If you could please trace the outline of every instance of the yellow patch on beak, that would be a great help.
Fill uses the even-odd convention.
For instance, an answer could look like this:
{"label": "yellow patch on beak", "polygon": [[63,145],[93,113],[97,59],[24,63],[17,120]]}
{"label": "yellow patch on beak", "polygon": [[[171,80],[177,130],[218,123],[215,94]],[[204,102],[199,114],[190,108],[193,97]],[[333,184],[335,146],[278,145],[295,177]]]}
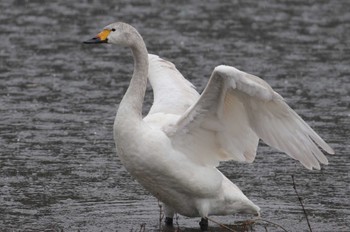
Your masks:
{"label": "yellow patch on beak", "polygon": [[112,31],[108,29],[105,29],[99,33],[96,37],[100,39],[100,41],[105,41],[110,33]]}

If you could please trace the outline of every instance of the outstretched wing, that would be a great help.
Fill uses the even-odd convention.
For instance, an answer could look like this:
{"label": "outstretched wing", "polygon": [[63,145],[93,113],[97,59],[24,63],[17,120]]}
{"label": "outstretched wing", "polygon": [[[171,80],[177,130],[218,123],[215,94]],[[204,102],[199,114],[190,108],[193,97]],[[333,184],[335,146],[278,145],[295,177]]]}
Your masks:
{"label": "outstretched wing", "polygon": [[152,106],[149,112],[149,115],[159,113],[181,115],[192,105],[196,102],[199,97],[198,93],[190,82],[186,80],[176,68],[174,64],[170,62],[160,58],[158,56],[149,54],[149,80],[153,89],[154,97],[154,101]]}
{"label": "outstretched wing", "polygon": [[267,144],[284,152],[293,158],[300,161],[307,169],[320,169],[320,163],[327,164],[327,159],[318,146],[331,154],[335,153],[303,120],[285,103],[283,98],[270,87],[264,80],[229,66],[222,65],[215,68],[207,85],[197,102],[188,109],[176,123],[176,132],[170,135],[174,147],[182,152],[194,161],[206,165],[218,165],[219,161],[232,160],[251,162],[255,159],[259,137]]}

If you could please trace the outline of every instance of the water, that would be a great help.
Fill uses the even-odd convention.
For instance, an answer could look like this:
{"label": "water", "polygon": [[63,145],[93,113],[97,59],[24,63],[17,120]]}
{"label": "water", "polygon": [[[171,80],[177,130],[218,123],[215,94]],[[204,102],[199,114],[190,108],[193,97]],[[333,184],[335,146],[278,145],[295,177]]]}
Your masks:
{"label": "water", "polygon": [[[49,1],[1,0],[0,5],[0,116],[0,231],[140,231],[140,225],[145,224],[146,231],[158,231],[159,210],[157,201],[130,177],[117,158],[112,137],[112,124],[118,104],[127,87],[133,64],[128,49],[109,46],[86,46],[80,43],[98,33],[103,26],[115,21],[125,21],[135,26],[144,37],[150,53],[155,53],[172,61],[200,90],[204,88],[212,70],[217,64],[228,64],[264,78],[336,150],[336,156],[329,156],[330,165],[319,171],[308,171],[291,159],[271,148],[261,145],[254,164],[223,163],[220,169],[245,192],[247,196],[262,208],[262,217],[279,224],[289,231],[309,231],[303,213],[293,187],[291,175],[295,176],[298,192],[302,195],[313,231],[348,231],[350,218],[349,142],[350,126],[350,2],[344,1],[176,1],[117,1]],[[180,216],[178,222],[181,231],[198,231],[198,219],[190,219]],[[237,215],[236,217],[213,217],[218,221],[231,225],[237,220],[250,218]],[[150,107],[152,96],[150,91],[145,100],[145,113]],[[262,224],[254,226],[256,231],[266,231]],[[282,231],[269,224],[268,231]],[[212,222],[212,231],[220,231]]]}

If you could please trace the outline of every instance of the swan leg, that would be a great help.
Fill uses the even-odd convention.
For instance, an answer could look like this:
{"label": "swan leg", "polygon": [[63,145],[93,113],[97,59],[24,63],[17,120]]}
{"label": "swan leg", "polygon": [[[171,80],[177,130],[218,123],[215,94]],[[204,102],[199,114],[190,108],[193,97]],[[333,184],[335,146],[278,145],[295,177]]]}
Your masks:
{"label": "swan leg", "polygon": [[173,209],[170,207],[164,204],[163,203],[164,208],[165,220],[165,224],[168,226],[173,226],[173,221],[174,213],[175,213]]}
{"label": "swan leg", "polygon": [[208,219],[206,218],[201,218],[201,221],[199,223],[201,231],[208,231]]}
{"label": "swan leg", "polygon": [[173,226],[173,218],[167,217],[165,217],[165,224],[168,226]]}

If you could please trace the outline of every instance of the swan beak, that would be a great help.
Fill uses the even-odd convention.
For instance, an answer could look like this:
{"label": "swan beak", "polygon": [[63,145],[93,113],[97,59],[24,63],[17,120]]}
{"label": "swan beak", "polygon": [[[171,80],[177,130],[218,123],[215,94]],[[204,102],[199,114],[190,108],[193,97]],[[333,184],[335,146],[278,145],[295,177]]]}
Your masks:
{"label": "swan beak", "polygon": [[93,44],[104,43],[108,43],[108,38],[107,38],[111,31],[111,30],[106,29],[101,32],[95,37],[89,40],[83,42],[83,43],[88,44]]}

